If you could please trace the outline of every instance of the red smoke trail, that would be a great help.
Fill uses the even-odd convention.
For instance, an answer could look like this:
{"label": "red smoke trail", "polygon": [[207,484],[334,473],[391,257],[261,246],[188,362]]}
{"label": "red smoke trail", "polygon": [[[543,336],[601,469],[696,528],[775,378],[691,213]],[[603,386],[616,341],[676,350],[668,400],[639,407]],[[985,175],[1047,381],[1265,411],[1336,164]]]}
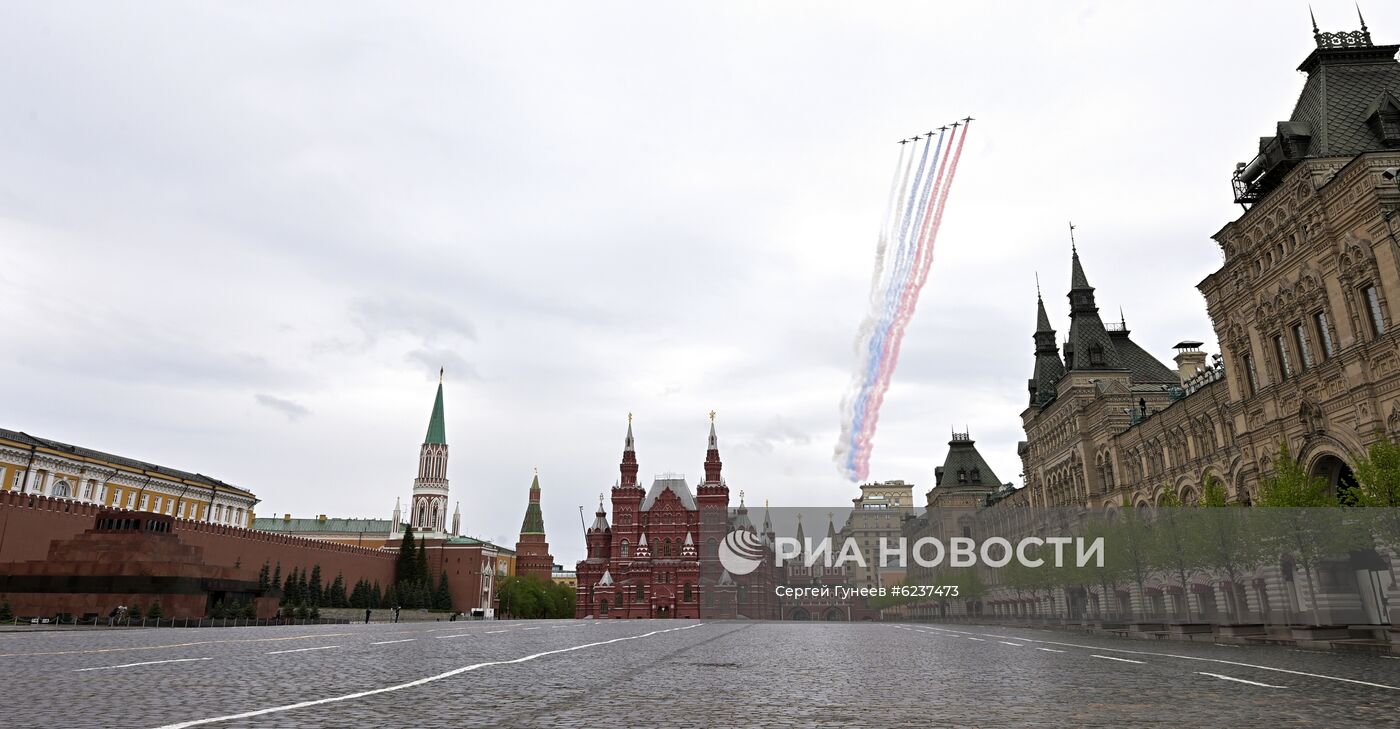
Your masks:
{"label": "red smoke trail", "polygon": [[947,179],[943,180],[943,170],[941,164],[935,186],[937,197],[937,203],[931,223],[926,220],[924,228],[920,233],[919,248],[915,278],[903,293],[890,336],[886,339],[888,350],[882,364],[867,411],[869,415],[859,436],[856,458],[857,480],[864,480],[868,474],[872,440],[878,423],[880,408],[898,362],[904,331],[916,308],[918,297],[928,277],[933,257],[933,250],[947,200],[970,125],[970,119],[965,125],[951,160],[947,165]]}

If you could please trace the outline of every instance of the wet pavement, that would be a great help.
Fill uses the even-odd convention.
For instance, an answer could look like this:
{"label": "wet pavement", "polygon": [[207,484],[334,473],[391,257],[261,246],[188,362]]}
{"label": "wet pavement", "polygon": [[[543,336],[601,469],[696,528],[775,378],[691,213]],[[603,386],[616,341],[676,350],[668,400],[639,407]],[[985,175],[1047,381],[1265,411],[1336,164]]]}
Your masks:
{"label": "wet pavement", "polygon": [[0,668],[9,679],[0,724],[7,727],[298,727],[893,726],[1051,727],[1079,726],[1296,727],[1400,727],[1400,659],[1195,643],[1152,643],[1038,630],[913,624],[648,621],[531,621],[206,629],[105,630],[0,634]]}

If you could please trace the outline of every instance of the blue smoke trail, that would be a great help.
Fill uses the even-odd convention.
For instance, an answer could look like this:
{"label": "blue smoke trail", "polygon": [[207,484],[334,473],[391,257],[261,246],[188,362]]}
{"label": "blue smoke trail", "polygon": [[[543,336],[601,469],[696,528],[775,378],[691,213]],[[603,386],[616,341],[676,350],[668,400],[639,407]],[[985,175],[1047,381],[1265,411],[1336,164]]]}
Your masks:
{"label": "blue smoke trail", "polygon": [[[911,245],[909,232],[920,230],[927,213],[927,202],[931,193],[933,175],[943,148],[944,135],[941,131],[936,146],[931,138],[925,144],[913,186],[910,190],[904,212],[899,221],[899,240],[895,260],[890,270],[890,281],[885,290],[885,299],[878,325],[867,344],[866,371],[853,409],[851,434],[846,461],[847,472],[853,475],[858,442],[867,414],[869,397],[883,357],[884,345],[889,334],[900,295],[907,284],[917,242]],[[928,160],[930,147],[934,148],[932,161]]]}

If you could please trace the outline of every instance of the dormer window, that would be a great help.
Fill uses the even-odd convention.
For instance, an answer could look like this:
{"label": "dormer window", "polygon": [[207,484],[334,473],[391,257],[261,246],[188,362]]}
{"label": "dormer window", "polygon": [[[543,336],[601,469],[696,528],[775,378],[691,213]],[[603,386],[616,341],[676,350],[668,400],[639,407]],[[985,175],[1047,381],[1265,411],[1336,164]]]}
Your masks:
{"label": "dormer window", "polygon": [[1089,347],[1089,358],[1091,366],[1102,366],[1105,364],[1104,357],[1104,350],[1102,346],[1098,344],[1094,344]]}
{"label": "dormer window", "polygon": [[1365,113],[1366,121],[1372,132],[1387,146],[1400,146],[1400,103],[1388,90],[1382,92]]}
{"label": "dormer window", "polygon": [[980,468],[974,467],[971,472],[971,479],[973,483],[981,483],[981,479]]}
{"label": "dormer window", "polygon": [[965,469],[959,469],[958,474],[958,483],[967,483],[967,473]]}

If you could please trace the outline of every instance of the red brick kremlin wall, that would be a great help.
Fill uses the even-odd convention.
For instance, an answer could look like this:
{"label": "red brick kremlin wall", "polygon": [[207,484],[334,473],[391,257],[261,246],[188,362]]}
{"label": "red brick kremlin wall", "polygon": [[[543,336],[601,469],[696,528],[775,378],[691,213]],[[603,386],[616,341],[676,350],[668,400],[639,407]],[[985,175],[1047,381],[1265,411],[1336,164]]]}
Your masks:
{"label": "red brick kremlin wall", "polygon": [[[334,544],[222,525],[174,519],[175,533],[182,543],[202,548],[206,562],[215,566],[234,567],[239,578],[255,581],[264,562],[274,567],[280,563],[283,578],[295,567],[309,572],[316,565],[321,566],[323,585],[329,585],[337,574],[342,574],[348,590],[361,578],[377,581],[386,588],[393,582],[395,553],[353,546]],[[124,511],[65,499],[0,491],[0,563],[46,559],[51,541],[71,538],[91,528],[99,510]]]}

